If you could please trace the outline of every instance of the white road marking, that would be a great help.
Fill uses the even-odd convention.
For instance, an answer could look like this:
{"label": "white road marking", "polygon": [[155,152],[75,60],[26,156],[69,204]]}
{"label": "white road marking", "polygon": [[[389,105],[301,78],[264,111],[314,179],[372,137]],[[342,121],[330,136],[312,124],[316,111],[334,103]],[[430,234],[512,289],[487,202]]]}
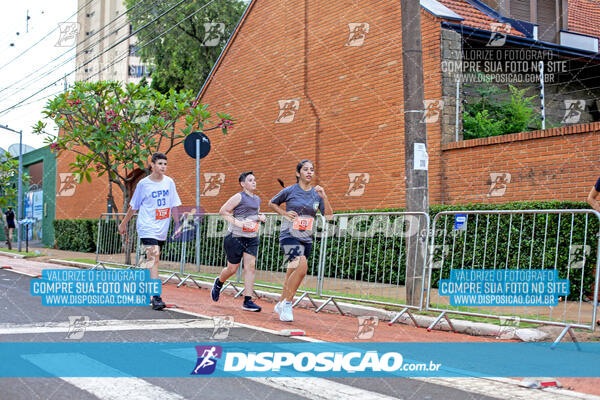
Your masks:
{"label": "white road marking", "polygon": [[397,397],[391,397],[383,394],[365,390],[360,388],[343,384],[333,381],[321,378],[304,377],[300,378],[288,377],[273,377],[271,378],[246,378],[246,379],[284,391],[311,399],[322,400],[329,400],[333,399],[340,400],[353,400],[357,399],[366,400],[388,400],[397,399]]}
{"label": "white road marking", "polygon": [[27,276],[31,277],[35,277],[39,275],[35,274],[33,274],[18,270],[12,269],[12,266],[11,269],[3,269],[4,271],[13,272],[18,274]]}
{"label": "white road marking", "polygon": [[[353,400],[357,399],[374,400],[378,399],[385,400],[397,399],[395,397],[391,397],[378,393],[352,386],[321,378],[305,376],[299,377],[247,377],[241,378],[248,380],[283,391],[312,399],[323,400]],[[184,359],[189,359],[190,351],[185,349],[171,349],[163,351],[171,355]]]}
{"label": "white road marking", "polygon": [[[214,328],[214,320],[192,319],[154,319],[152,320],[91,320],[84,324],[77,327],[83,329],[87,332],[142,330],[186,329],[210,328]],[[50,322],[23,324],[5,323],[0,325],[0,335],[30,334],[53,333],[67,332],[70,330],[69,321],[63,322]]]}
{"label": "white road marking", "polygon": [[66,366],[74,362],[86,369],[117,375],[123,375],[122,372],[100,362],[79,353],[64,353],[60,355],[60,360],[66,362],[60,365],[56,362],[56,354],[38,354],[24,355],[23,358],[40,368],[54,375],[68,383],[95,396],[101,400],[146,400],[150,399],[165,400],[183,400],[184,397],[152,384],[142,379],[130,377],[106,378],[59,377],[70,367]]}
{"label": "white road marking", "polygon": [[[596,396],[588,394],[553,388],[540,389],[528,389],[518,386],[519,380],[507,378],[417,378],[412,377],[408,379],[418,380],[428,383],[454,388],[465,392],[479,394],[500,399],[524,400],[551,399],[549,400],[572,399],[600,400],[600,396]],[[304,390],[296,388],[292,384],[288,385],[288,381],[276,381],[281,379],[295,381],[299,378],[281,378],[246,378],[293,393],[298,393],[293,390]],[[112,384],[103,382],[110,382],[109,380],[121,381],[133,378],[64,378],[71,380],[75,380],[84,385],[96,386],[95,382],[100,382],[97,386],[104,387]],[[276,335],[280,332],[271,329],[235,322],[233,327],[243,327]],[[180,309],[169,309],[169,311],[208,319],[211,324],[207,328],[212,328],[212,316],[205,315]],[[297,340],[309,342],[325,342],[319,339],[303,336],[298,336]],[[340,384],[336,382],[320,378],[302,378],[302,382],[306,379],[322,379],[327,385]],[[135,396],[119,394],[114,400],[127,396],[128,400],[137,400]],[[355,394],[358,388],[352,386],[344,385]],[[9,270],[23,275],[36,276],[21,271]],[[382,395],[371,392],[378,397],[374,398],[382,398]],[[269,380],[269,382],[259,382],[260,379]],[[320,398],[317,393],[311,398]],[[170,399],[170,397],[162,396],[160,398]],[[0,323],[0,328],[6,325]],[[337,398],[339,392],[334,394]],[[105,399],[113,399],[111,396]],[[113,328],[108,330],[117,330]],[[146,398],[155,398],[151,396]]]}
{"label": "white road marking", "polygon": [[517,386],[518,381],[511,379],[506,379],[498,380],[495,378],[451,378],[447,377],[421,378],[409,378],[432,384],[442,385],[456,389],[499,399],[514,400],[571,400],[575,398],[583,398],[591,400],[595,400],[600,399],[600,397],[596,396],[569,391],[565,389],[530,389]]}
{"label": "white road marking", "polygon": [[[512,400],[547,400],[566,400],[579,399],[600,400],[600,396],[596,396],[588,394],[571,391],[564,389],[549,388],[541,389],[529,389],[518,386],[519,380],[507,378],[471,378],[467,377],[455,378],[451,377],[445,378],[440,377],[424,378],[417,378],[411,377],[407,379],[419,380],[425,382],[457,389],[465,392],[479,394],[494,398]],[[246,378],[258,381],[260,379],[269,379],[270,383],[264,382],[259,382],[276,387],[282,390],[287,390],[275,382],[279,379],[288,379],[302,382],[306,379],[322,379],[328,385],[335,382],[330,380],[319,378]],[[255,330],[273,334],[279,334],[279,332],[274,330],[236,322],[234,326],[244,327]],[[211,318],[210,316],[179,309],[171,309],[168,311],[204,318]],[[305,336],[297,336],[295,339],[308,342],[325,342],[318,339]],[[352,390],[357,388],[351,386],[347,386]],[[328,399],[337,398],[337,395]],[[467,376],[469,371],[464,371]],[[337,344],[333,341],[332,345]]]}

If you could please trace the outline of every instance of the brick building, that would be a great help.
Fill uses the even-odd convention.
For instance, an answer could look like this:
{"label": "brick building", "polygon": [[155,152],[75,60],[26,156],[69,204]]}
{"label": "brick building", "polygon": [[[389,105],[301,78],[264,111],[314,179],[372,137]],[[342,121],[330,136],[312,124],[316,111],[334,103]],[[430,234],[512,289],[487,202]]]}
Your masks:
{"label": "brick building", "polygon": [[[265,211],[267,200],[280,190],[276,177],[288,184],[294,182],[294,168],[298,160],[308,158],[315,162],[318,183],[325,187],[335,210],[396,208],[405,206],[402,47],[400,2],[370,1],[368,8],[364,2],[270,1],[255,0],[251,2],[201,91],[200,100],[213,110],[232,114],[238,123],[228,135],[211,132],[212,151],[201,163],[204,185],[202,204],[207,211],[215,212],[230,195],[239,190],[237,177],[241,171],[254,170]],[[504,40],[511,46],[555,51],[558,57],[596,66],[599,59],[598,50],[571,47],[555,42],[538,40],[536,31],[541,24],[503,15],[490,5],[474,0],[422,0],[421,16],[425,99],[431,104],[444,104],[443,111],[427,119],[427,145],[429,160],[430,203],[504,202],[518,200],[583,200],[597,176],[600,123],[594,121],[594,111],[587,108],[581,112],[583,124],[570,124],[552,129],[468,141],[456,140],[455,84],[442,68],[442,61],[457,59],[465,43],[487,42],[494,33],[492,24],[511,24]],[[94,218],[106,209],[106,181],[105,177],[77,185],[70,195],[57,197],[56,218]],[[195,163],[179,146],[169,154],[169,175],[175,179],[184,205],[195,204]],[[58,159],[58,174],[68,172],[69,155]],[[567,28],[575,31],[587,28],[567,17]],[[597,32],[589,30],[586,37],[598,39]],[[586,0],[572,2],[588,6]],[[575,15],[570,3],[567,13]]]}

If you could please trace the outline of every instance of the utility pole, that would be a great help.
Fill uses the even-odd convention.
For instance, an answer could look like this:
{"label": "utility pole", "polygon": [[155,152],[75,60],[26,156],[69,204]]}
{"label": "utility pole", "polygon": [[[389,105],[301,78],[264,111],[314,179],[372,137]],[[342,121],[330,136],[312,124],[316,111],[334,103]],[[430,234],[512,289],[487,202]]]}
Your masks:
{"label": "utility pole", "polygon": [[[428,212],[429,205],[428,190],[428,166],[425,152],[427,140],[426,124],[422,122],[424,105],[424,83],[420,13],[421,7],[419,1],[411,0],[401,0],[401,9],[403,64],[405,165],[406,208],[407,212]],[[423,264],[426,257],[426,244],[420,233],[426,225],[422,217],[406,218],[413,224],[417,223],[417,227],[409,227],[411,234],[407,239],[406,260],[406,299],[408,305],[420,306],[422,301]],[[418,157],[415,161],[415,152]]]}

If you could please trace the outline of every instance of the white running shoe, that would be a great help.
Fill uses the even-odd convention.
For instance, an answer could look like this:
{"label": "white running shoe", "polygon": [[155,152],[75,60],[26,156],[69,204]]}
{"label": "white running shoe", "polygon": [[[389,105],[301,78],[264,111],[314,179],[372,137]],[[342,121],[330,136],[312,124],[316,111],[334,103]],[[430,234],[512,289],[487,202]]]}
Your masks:
{"label": "white running shoe", "polygon": [[286,301],[284,301],[281,306],[281,312],[279,313],[280,317],[280,320],[284,322],[293,322],[292,302]]}
{"label": "white running shoe", "polygon": [[280,315],[282,311],[282,302],[278,302],[275,306],[274,308],[274,312],[275,312]]}

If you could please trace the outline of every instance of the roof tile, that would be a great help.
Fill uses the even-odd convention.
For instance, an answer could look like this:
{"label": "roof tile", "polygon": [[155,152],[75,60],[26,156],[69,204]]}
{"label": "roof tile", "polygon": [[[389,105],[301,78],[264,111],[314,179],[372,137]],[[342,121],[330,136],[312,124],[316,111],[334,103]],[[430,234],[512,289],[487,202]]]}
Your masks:
{"label": "roof tile", "polygon": [[[465,19],[462,22],[464,25],[480,29],[491,31],[491,24],[499,22],[497,19],[489,16],[464,0],[436,0],[438,1]],[[510,34],[516,36],[523,36],[525,35],[513,28]]]}
{"label": "roof tile", "polygon": [[575,32],[592,36],[600,37],[600,1],[596,0],[569,0],[568,21],[569,30]]}

